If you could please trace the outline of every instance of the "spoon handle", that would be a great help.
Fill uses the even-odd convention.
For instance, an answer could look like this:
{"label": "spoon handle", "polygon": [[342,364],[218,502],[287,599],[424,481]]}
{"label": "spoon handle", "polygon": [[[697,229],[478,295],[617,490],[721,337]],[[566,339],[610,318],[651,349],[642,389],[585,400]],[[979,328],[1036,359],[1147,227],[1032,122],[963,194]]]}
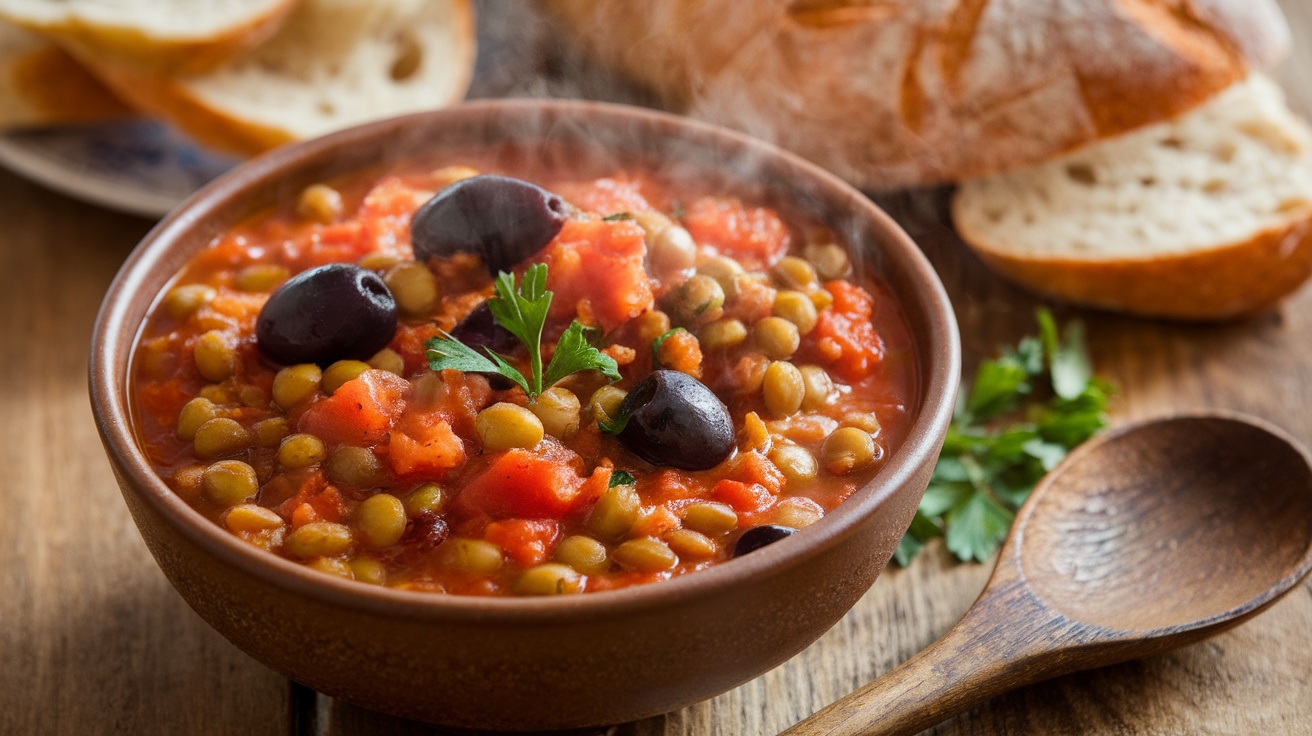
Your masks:
{"label": "spoon handle", "polygon": [[1000,693],[1063,673],[1062,658],[1058,655],[1064,620],[1038,602],[1020,586],[1014,583],[988,589],[960,621],[936,642],[890,672],[785,731],[783,736],[889,736],[915,734]]}

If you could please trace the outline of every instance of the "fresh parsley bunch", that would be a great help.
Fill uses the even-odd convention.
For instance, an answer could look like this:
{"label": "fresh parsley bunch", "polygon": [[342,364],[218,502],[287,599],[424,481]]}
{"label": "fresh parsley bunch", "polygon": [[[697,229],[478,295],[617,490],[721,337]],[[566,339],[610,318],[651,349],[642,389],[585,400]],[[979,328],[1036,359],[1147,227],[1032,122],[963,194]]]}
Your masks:
{"label": "fresh parsley bunch", "polygon": [[482,354],[445,332],[425,344],[432,371],[452,369],[468,372],[502,375],[521,387],[531,400],[566,376],[585,370],[596,370],[614,382],[620,378],[616,361],[588,343],[588,329],[575,319],[560,337],[544,372],[540,342],[554,293],[545,288],[548,268],[544,263],[528,266],[518,290],[512,273],[500,272],[494,284],[494,296],[487,302],[495,322],[511,332],[527,349],[530,362],[530,375],[526,377],[503,357],[485,346]]}
{"label": "fresh parsley bunch", "polygon": [[932,478],[908,532],[901,541],[893,559],[905,567],[931,538],[943,535],[947,548],[961,561],[985,561],[995,553],[1008,532],[1015,513],[1045,473],[1054,468],[1068,452],[1107,425],[1106,410],[1112,386],[1093,377],[1082,322],[1070,322],[1061,336],[1050,312],[1043,308],[1036,312],[1040,336],[1027,337],[995,359],[981,362],[969,391],[960,400]]}

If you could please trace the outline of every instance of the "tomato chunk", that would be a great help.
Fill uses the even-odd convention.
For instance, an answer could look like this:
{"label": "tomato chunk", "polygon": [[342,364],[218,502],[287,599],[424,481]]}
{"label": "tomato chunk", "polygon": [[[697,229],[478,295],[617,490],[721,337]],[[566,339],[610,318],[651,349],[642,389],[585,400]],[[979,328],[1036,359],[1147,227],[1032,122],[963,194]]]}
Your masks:
{"label": "tomato chunk", "polygon": [[406,417],[400,429],[389,434],[388,449],[392,469],[399,475],[421,475],[439,478],[446,470],[458,467],[465,462],[465,451],[463,443],[456,435],[446,419],[435,413],[426,413]]}
{"label": "tomato chunk", "polygon": [[540,519],[510,519],[489,524],[484,533],[485,538],[501,547],[512,560],[525,567],[536,565],[547,561],[553,552],[560,533],[560,524],[554,520]]}
{"label": "tomato chunk", "polygon": [[653,297],[644,264],[646,245],[643,230],[632,221],[570,220],[547,248],[535,259],[548,264],[548,287],[554,291],[550,314],[554,326],[560,330],[574,318],[608,332],[653,307]]}
{"label": "tomato chunk", "polygon": [[317,400],[301,416],[298,425],[300,431],[316,435],[328,443],[340,443],[365,447],[375,445],[383,440],[404,408],[403,398],[409,386],[407,381],[389,372],[371,369],[344,384],[331,396]]}
{"label": "tomato chunk", "polygon": [[748,268],[759,268],[771,265],[782,258],[789,245],[790,236],[786,226],[773,210],[760,207],[747,207],[737,198],[705,197],[695,201],[688,210],[683,223],[697,242],[715,247],[722,254],[731,256]]}
{"label": "tomato chunk", "polygon": [[494,518],[559,519],[567,513],[577,496],[583,481],[567,459],[558,454],[543,454],[521,449],[512,449],[503,453],[465,487],[457,499],[458,506],[470,511],[483,513]]}
{"label": "tomato chunk", "polygon": [[821,312],[815,328],[806,336],[806,340],[816,346],[816,351],[830,363],[830,368],[842,379],[853,382],[863,379],[875,370],[883,356],[884,346],[871,321],[873,313],[873,297],[863,289],[846,281],[832,281],[824,286],[834,298],[833,307]]}

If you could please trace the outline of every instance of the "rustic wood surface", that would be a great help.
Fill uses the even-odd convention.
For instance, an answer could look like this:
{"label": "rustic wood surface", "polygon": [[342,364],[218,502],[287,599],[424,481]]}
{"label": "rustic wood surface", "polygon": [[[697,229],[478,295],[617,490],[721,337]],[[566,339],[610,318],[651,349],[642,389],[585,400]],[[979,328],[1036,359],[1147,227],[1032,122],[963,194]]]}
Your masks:
{"label": "rustic wood surface", "polygon": [[[118,266],[151,223],[67,199],[5,172],[0,175],[0,509],[0,734],[423,734],[433,730],[345,705],[288,682],[239,652],[205,625],[172,591],[143,545],[120,499],[91,420],[85,386],[87,346],[101,296]],[[1312,734],[1312,586],[1306,584],[1267,612],[1224,635],[1173,653],[1033,686],[989,702],[931,731],[940,736],[972,734]],[[1229,326],[1179,326],[1059,308],[1057,316],[1085,318],[1098,371],[1121,388],[1113,411],[1116,423],[1198,407],[1228,408],[1262,416],[1312,444],[1312,288],[1305,288],[1274,313]],[[729,693],[673,714],[608,729],[618,736],[774,734],[893,667],[936,639],[969,607],[990,574],[987,566],[951,564],[936,545],[907,569],[887,572],[855,608],[819,641],[783,666]],[[968,365],[1032,330],[1033,299],[986,272],[943,224],[940,193],[886,198],[937,266],[958,310]],[[1297,111],[1312,116],[1312,2],[1282,0],[1295,34],[1295,52],[1277,71]],[[529,82],[483,57],[475,94],[560,93],[556,82],[577,60],[553,61]],[[486,49],[516,26],[481,23]],[[590,82],[568,90],[624,98]]]}

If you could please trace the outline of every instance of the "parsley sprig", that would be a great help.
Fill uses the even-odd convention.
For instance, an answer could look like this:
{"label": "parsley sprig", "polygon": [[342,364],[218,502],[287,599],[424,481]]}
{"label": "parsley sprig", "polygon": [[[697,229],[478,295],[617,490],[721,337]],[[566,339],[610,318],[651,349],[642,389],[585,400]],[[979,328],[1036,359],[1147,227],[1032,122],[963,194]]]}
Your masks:
{"label": "parsley sprig", "polygon": [[522,388],[531,400],[568,375],[585,370],[597,370],[611,380],[619,380],[618,366],[613,359],[588,343],[589,329],[574,319],[559,338],[544,375],[541,340],[553,295],[545,286],[548,268],[545,264],[532,264],[527,270],[517,290],[513,273],[500,272],[494,284],[494,295],[487,304],[496,322],[514,335],[527,349],[530,365],[530,376],[526,377],[502,356],[484,345],[486,355],[463,343],[445,331],[425,343],[431,370],[455,369],[465,372],[499,374],[509,379]]}
{"label": "parsley sprig", "polygon": [[898,564],[906,566],[930,539],[943,535],[947,549],[961,561],[985,561],[995,553],[1008,532],[1016,511],[1045,473],[1054,468],[1068,452],[1107,425],[1106,409],[1113,387],[1093,376],[1081,322],[1070,322],[1062,335],[1048,309],[1037,311],[1039,336],[1023,338],[1016,347],[980,364],[968,394],[960,401],[932,478],[911,525],[894,555]]}

